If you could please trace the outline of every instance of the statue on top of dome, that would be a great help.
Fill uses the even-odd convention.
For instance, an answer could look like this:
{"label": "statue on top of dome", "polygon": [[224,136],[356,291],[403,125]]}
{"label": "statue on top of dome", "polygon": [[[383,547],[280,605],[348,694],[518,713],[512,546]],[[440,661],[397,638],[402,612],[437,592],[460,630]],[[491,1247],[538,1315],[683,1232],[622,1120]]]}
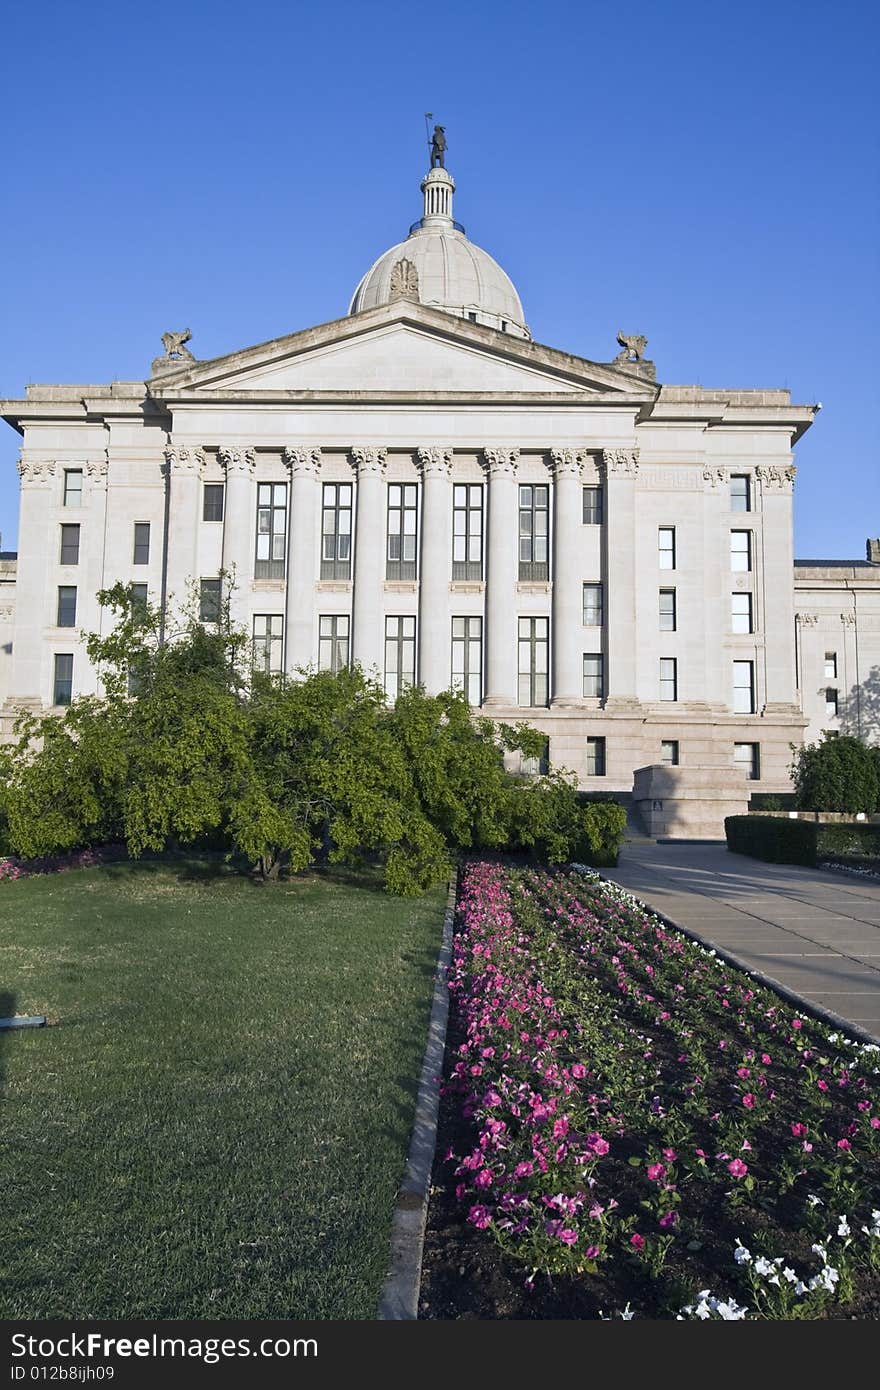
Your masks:
{"label": "statue on top of dome", "polygon": [[445,168],[445,154],[447,146],[444,126],[435,125],[432,137],[430,163],[431,170],[436,167]]}

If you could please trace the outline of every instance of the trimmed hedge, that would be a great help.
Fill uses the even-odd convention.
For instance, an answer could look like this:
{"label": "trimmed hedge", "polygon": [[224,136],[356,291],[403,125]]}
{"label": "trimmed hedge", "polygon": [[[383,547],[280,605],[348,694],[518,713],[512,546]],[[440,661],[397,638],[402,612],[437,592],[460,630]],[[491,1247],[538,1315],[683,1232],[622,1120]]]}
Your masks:
{"label": "trimmed hedge", "polygon": [[725,830],[728,849],[732,852],[744,854],[769,862],[814,866],[829,858],[867,859],[880,856],[880,825],[857,823],[826,824],[758,815],[726,817]]}

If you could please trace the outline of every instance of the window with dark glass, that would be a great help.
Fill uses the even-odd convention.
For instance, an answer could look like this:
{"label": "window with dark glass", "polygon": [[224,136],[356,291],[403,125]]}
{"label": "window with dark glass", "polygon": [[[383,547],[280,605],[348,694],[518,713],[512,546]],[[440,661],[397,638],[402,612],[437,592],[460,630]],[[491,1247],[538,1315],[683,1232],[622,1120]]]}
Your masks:
{"label": "window with dark glass", "polygon": [[661,701],[673,702],[678,700],[677,679],[677,658],[660,658],[660,697]]}
{"label": "window with dark glass", "polygon": [[61,524],[61,531],[60,564],[65,565],[77,565],[79,561],[80,535],[80,524]]}
{"label": "window with dark glass", "polygon": [[825,694],[825,711],[826,717],[837,718],[839,713],[839,697],[837,688],[827,688]]}
{"label": "window with dark glass", "polygon": [[387,616],[385,622],[385,690],[388,700],[394,701],[403,689],[415,683],[415,616]]}
{"label": "window with dark glass", "polygon": [[751,511],[750,480],[748,475],[731,475],[730,482],[730,502],[732,511],[746,512]]}
{"label": "window with dark glass", "polygon": [[760,780],[760,746],[756,743],[734,743],[734,759],[735,765],[744,769],[749,780]]}
{"label": "window with dark glass", "polygon": [[319,617],[319,669],[330,671],[334,675],[349,666],[350,618],[348,614],[324,615]]}
{"label": "window with dark glass", "polygon": [[676,540],[674,527],[659,527],[658,532],[658,560],[660,569],[674,570],[676,566]]}
{"label": "window with dark glass", "polygon": [[661,743],[661,752],[660,759],[662,764],[671,766],[675,766],[679,764],[679,740],[663,740]]}
{"label": "window with dark glass", "polygon": [[824,673],[826,678],[837,679],[837,656],[836,652],[826,652],[824,660]]}
{"label": "window with dark glass", "polygon": [[549,580],[549,485],[528,485],[519,486],[519,579],[524,580]]}
{"label": "window with dark glass", "polygon": [[731,570],[735,572],[749,572],[752,568],[751,539],[751,532],[744,530],[733,530],[731,534],[730,544]]}
{"label": "window with dark glass", "polygon": [[130,587],[132,602],[133,606],[138,605],[142,607],[146,607],[148,600],[148,585],[145,583],[132,583]]}
{"label": "window with dark glass", "polygon": [[584,487],[582,491],[583,499],[583,524],[602,525],[604,520],[604,502],[603,487],[599,485],[590,485]]}
{"label": "window with dark glass", "polygon": [[64,483],[63,506],[68,507],[81,507],[83,486],[83,469],[64,469]]}
{"label": "window with dark glass", "polygon": [[77,591],[76,586],[58,586],[57,615],[57,627],[74,627],[76,623]]}
{"label": "window with dark glass", "polygon": [[55,654],[54,661],[53,696],[53,704],[58,705],[67,705],[71,703],[72,695],[73,654]]}
{"label": "window with dark glass", "polygon": [[540,754],[536,756],[527,756],[521,753],[519,771],[522,776],[545,776],[549,771],[549,740],[546,740]]}
{"label": "window with dark glass", "polygon": [[252,652],[253,668],[268,674],[275,674],[283,671],[283,631],[284,627],[283,616],[279,614],[256,614],[253,620],[253,648]]}
{"label": "window with dark glass", "polygon": [[255,579],[283,579],[285,575],[287,518],[287,483],[259,483],[258,487],[257,504],[257,523],[255,569]]}
{"label": "window with dark glass", "polygon": [[388,484],[387,495],[387,534],[386,579],[391,580],[415,579],[417,560],[418,490],[417,484]]}
{"label": "window with dark glass", "polygon": [[549,696],[549,619],[538,617],[534,618],[519,618],[518,623],[518,704],[524,706],[547,706]]}
{"label": "window with dark glass", "polygon": [[672,589],[660,589],[659,594],[659,631],[677,631],[677,613],[676,590]]}
{"label": "window with dark glass", "polygon": [[482,697],[482,619],[478,617],[452,617],[452,658],[451,663],[452,687],[464,692],[470,705],[479,707]]}
{"label": "window with dark glass", "polygon": [[750,714],[755,712],[754,663],[750,661],[734,661],[733,702],[734,712]]}
{"label": "window with dark glass", "polygon": [[603,627],[604,619],[603,585],[599,583],[584,583],[583,588],[583,625]]}
{"label": "window with dark glass", "polygon": [[352,485],[348,483],[324,483],[322,491],[322,546],[321,579],[349,579],[351,571],[352,506]]}
{"label": "window with dark glass", "polygon": [[150,523],[142,522],[134,522],[134,531],[133,560],[134,565],[145,565],[149,563],[150,551]]}
{"label": "window with dark glass", "polygon": [[221,590],[222,582],[220,578],[203,578],[200,582],[200,621],[207,623],[215,623],[220,621],[222,605],[222,594]]}
{"label": "window with dark glass", "polygon": [[586,742],[586,751],[585,768],[587,776],[604,776],[606,768],[606,741],[604,737],[587,737]]}
{"label": "window with dark glass", "polygon": [[455,484],[453,488],[453,542],[452,581],[481,580],[483,571],[483,502],[484,490],[481,484]]}
{"label": "window with dark glass", "polygon": [[222,522],[224,514],[224,499],[225,487],[223,483],[205,483],[203,490],[203,521]]}
{"label": "window with dark glass", "polygon": [[753,619],[752,594],[748,592],[734,592],[731,596],[731,611],[732,633],[737,634],[750,634],[753,630]]}
{"label": "window with dark glass", "polygon": [[602,653],[583,654],[583,694],[585,698],[604,698],[604,659]]}

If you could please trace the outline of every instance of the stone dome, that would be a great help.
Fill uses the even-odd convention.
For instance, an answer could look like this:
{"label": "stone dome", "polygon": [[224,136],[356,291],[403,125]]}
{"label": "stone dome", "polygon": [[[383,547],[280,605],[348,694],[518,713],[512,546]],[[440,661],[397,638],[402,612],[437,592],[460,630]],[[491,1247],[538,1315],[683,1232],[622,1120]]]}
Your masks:
{"label": "stone dome", "polygon": [[425,214],[410,230],[409,237],[380,256],[357,285],[348,313],[355,314],[401,298],[416,301],[524,338],[530,338],[519,296],[510,278],[488,253],[468,239],[462,226],[452,219],[453,179],[444,168],[435,168],[422,180]]}

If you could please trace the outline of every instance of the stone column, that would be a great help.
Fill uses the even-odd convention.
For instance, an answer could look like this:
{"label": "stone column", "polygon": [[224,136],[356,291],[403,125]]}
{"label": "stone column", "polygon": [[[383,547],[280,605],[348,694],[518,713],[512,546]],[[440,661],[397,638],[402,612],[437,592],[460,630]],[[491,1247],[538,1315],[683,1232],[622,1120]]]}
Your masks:
{"label": "stone column", "polygon": [[[84,480],[87,492],[84,496],[85,506],[82,510],[88,514],[90,544],[83,544],[85,533],[81,538],[81,558],[82,574],[77,597],[77,629],[104,634],[113,624],[112,615],[98,603],[97,593],[108,585],[108,577],[114,583],[118,575],[108,576],[106,572],[106,553],[108,532],[112,524],[112,516],[108,526],[108,460],[106,456],[90,459],[84,464]],[[82,651],[82,656],[75,655],[75,667],[79,665],[80,680],[75,682],[78,693],[103,692],[94,669],[86,670],[86,656],[84,648],[77,644],[77,652]],[[152,604],[156,604],[160,595],[154,589],[151,595]],[[156,535],[154,545],[161,546],[161,535]]]}
{"label": "stone column", "polygon": [[583,700],[583,650],[582,633],[583,613],[582,566],[581,562],[582,504],[581,484],[583,455],[571,449],[552,449],[551,456],[555,478],[553,597],[552,607],[553,705],[577,705]]}
{"label": "stone column", "polygon": [[[204,457],[202,451],[170,443],[165,450],[166,473],[169,487],[168,534],[165,586],[167,619],[173,630],[176,616],[188,601],[190,585],[199,578],[197,551],[200,517],[200,478]],[[159,536],[151,538],[151,547],[159,542]]]}
{"label": "stone column", "polygon": [[639,450],[634,448],[615,448],[603,451],[605,472],[606,510],[605,540],[606,610],[607,639],[606,708],[633,708],[637,702],[636,669],[636,553],[635,530],[636,482]]}
{"label": "stone column", "polygon": [[353,657],[367,672],[381,676],[384,668],[382,623],[385,562],[385,497],[384,480],[387,449],[370,446],[357,446],[352,449],[351,456],[358,475],[356,507],[353,607]]}
{"label": "stone column", "polygon": [[421,567],[419,609],[419,679],[431,695],[450,688],[451,680],[451,640],[449,586],[451,570],[451,448],[423,447],[416,452],[423,477]]}
{"label": "stone column", "polygon": [[[53,503],[63,479],[56,483],[56,464],[54,460],[34,458],[24,451],[17,467],[21,478],[15,612],[13,634],[14,657],[9,698],[16,707],[38,708],[52,703],[53,657],[56,649],[42,639],[45,629],[54,627],[58,577],[63,574],[65,583],[78,581],[78,570],[63,571],[59,569],[61,526],[52,520]],[[81,510],[71,509],[70,521],[81,524],[80,547],[81,562],[91,538]],[[74,692],[78,691],[80,673],[74,660]],[[71,631],[71,644],[77,633]],[[72,645],[61,650],[75,650]]]}
{"label": "stone column", "polygon": [[516,588],[518,580],[518,500],[516,476],[519,454],[516,448],[490,448],[483,451],[489,479],[486,620],[486,685],[485,706],[515,706],[517,702],[517,615]]}
{"label": "stone column", "polygon": [[[759,466],[755,470],[755,477],[761,488],[761,568],[754,578],[761,583],[762,593],[758,595],[756,583],[755,603],[763,608],[764,663],[764,712],[790,714],[797,705],[794,657],[794,600],[793,585],[789,577],[793,572],[793,488],[796,471],[794,466]],[[759,518],[742,514],[743,528]],[[752,567],[758,567],[755,555]]]}
{"label": "stone column", "polygon": [[222,552],[222,566],[224,573],[224,594],[230,593],[230,618],[232,625],[246,628],[251,636],[251,589],[254,573],[256,513],[254,491],[255,450],[251,448],[222,446],[218,451],[218,458],[226,472],[226,482]]}
{"label": "stone column", "polygon": [[285,622],[285,670],[289,672],[316,662],[314,609],[315,583],[317,575],[318,502],[321,449],[296,447],[284,449],[284,460],[289,470],[291,491]]}

